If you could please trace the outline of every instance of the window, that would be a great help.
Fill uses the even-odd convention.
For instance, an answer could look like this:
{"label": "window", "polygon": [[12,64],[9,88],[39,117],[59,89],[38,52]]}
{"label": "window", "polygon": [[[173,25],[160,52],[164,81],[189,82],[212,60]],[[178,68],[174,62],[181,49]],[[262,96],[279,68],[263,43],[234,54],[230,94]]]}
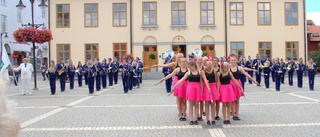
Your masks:
{"label": "window", "polygon": [[113,26],[119,27],[123,27],[127,25],[127,4],[125,3],[114,3],[113,6]]}
{"label": "window", "polygon": [[122,59],[127,53],[127,44],[125,43],[114,43],[113,46],[114,56],[117,60],[122,61]]}
{"label": "window", "polygon": [[1,32],[7,32],[7,16],[3,15],[1,15]]}
{"label": "window", "polygon": [[0,0],[0,4],[3,5],[5,5],[6,7],[7,2],[6,4],[6,0]]}
{"label": "window", "polygon": [[85,44],[85,60],[90,59],[100,58],[99,57],[99,45],[97,44]]}
{"label": "window", "polygon": [[271,42],[259,42],[259,55],[263,56],[266,55],[271,58],[272,58],[272,46]]}
{"label": "window", "polygon": [[271,25],[271,6],[270,2],[259,2],[258,5],[258,25]]}
{"label": "window", "polygon": [[17,22],[22,22],[22,14],[21,9],[17,8]]}
{"label": "window", "polygon": [[298,53],[299,47],[299,43],[297,42],[286,42],[286,59],[288,60],[292,59],[294,60],[298,60],[298,57],[299,53],[298,55],[299,51]]}
{"label": "window", "polygon": [[202,3],[201,1],[201,24],[204,25],[210,25],[214,24],[214,2],[207,1],[203,1]]}
{"label": "window", "polygon": [[57,44],[57,55],[56,53],[57,57],[57,61],[60,61],[62,59],[66,60],[70,59],[71,50],[70,49],[70,44]]}
{"label": "window", "polygon": [[298,4],[296,3],[285,3],[285,21],[286,25],[298,25]]}
{"label": "window", "polygon": [[185,25],[186,23],[186,16],[185,12],[186,14],[185,7],[185,2],[172,2],[172,25]]}
{"label": "window", "polygon": [[70,27],[70,5],[68,4],[58,4],[57,7],[57,27]]}
{"label": "window", "polygon": [[230,24],[233,25],[243,25],[243,3],[241,2],[231,2],[230,5]]}
{"label": "window", "polygon": [[42,9],[42,10],[41,14],[42,12],[41,16],[42,18],[46,18],[46,9]]}
{"label": "window", "polygon": [[231,54],[234,54],[239,56],[244,55],[244,43],[242,42],[231,42]]}
{"label": "window", "polygon": [[157,25],[157,3],[155,2],[144,2],[143,5],[143,25]]}
{"label": "window", "polygon": [[97,27],[98,25],[98,4],[96,3],[92,4],[85,4],[85,27]]}

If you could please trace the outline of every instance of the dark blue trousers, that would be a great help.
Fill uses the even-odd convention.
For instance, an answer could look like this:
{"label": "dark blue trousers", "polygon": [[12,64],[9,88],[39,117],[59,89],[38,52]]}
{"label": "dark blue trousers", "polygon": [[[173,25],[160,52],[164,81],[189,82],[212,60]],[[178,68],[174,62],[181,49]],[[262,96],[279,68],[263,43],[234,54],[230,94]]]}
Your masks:
{"label": "dark blue trousers", "polygon": [[61,74],[59,78],[60,80],[60,86],[61,92],[65,91],[65,90],[66,76],[62,74],[62,76]]}
{"label": "dark blue trousers", "polygon": [[260,85],[261,81],[261,72],[257,73],[255,73],[256,77],[256,80]]}
{"label": "dark blue trousers", "polygon": [[288,81],[290,86],[294,85],[293,84],[293,73],[295,72],[291,71],[293,72],[288,72]]}
{"label": "dark blue trousers", "polygon": [[81,87],[82,85],[82,75],[78,75],[78,86]]}
{"label": "dark blue trousers", "polygon": [[94,77],[90,78],[88,78],[87,81],[88,83],[89,93],[93,93],[94,91]]}
{"label": "dark blue trousers", "polygon": [[55,94],[56,92],[56,77],[50,77],[49,75],[50,79],[49,77],[50,88],[51,94]]}
{"label": "dark blue trousers", "polygon": [[118,71],[117,71],[113,73],[114,79],[114,84],[117,84],[118,80]]}
{"label": "dark blue trousers", "polygon": [[142,72],[139,74],[140,78],[139,79],[140,83],[142,83]]}
{"label": "dark blue trousers", "polygon": [[272,71],[271,73],[272,81],[275,82],[275,72]]}
{"label": "dark blue trousers", "polygon": [[109,82],[109,86],[112,86],[113,84],[113,82],[114,80],[113,81],[114,75],[113,71],[112,73],[111,71],[108,75]]}
{"label": "dark blue trousers", "polygon": [[299,88],[302,88],[303,84],[303,73],[297,73],[297,77],[298,85]]}
{"label": "dark blue trousers", "polygon": [[74,87],[74,74],[73,76],[69,75],[69,76],[70,89],[73,89]]}
{"label": "dark blue trousers", "polygon": [[264,77],[265,87],[268,88],[269,88],[270,83],[269,78],[270,80],[270,73],[263,73],[265,74]]}
{"label": "dark blue trousers", "polygon": [[284,84],[285,77],[285,73],[287,72],[283,71],[283,77],[281,77],[281,83]]}
{"label": "dark blue trousers", "polygon": [[309,81],[309,88],[310,90],[314,90],[314,81],[315,75],[308,75]]}
{"label": "dark blue trousers", "polygon": [[100,74],[97,74],[96,77],[96,89],[98,92],[101,88],[101,79]]}
{"label": "dark blue trousers", "polygon": [[276,91],[280,91],[281,79],[281,77],[277,76],[275,78],[275,85]]}
{"label": "dark blue trousers", "polygon": [[[253,76],[253,71],[248,71],[248,73],[252,78]],[[249,84],[252,84],[252,82],[249,78],[248,80]]]}
{"label": "dark blue trousers", "polygon": [[122,78],[123,87],[124,93],[127,93],[129,89],[129,77],[126,77],[126,76]]}
{"label": "dark blue trousers", "polygon": [[173,81],[172,78],[170,78],[166,80],[166,90],[167,92],[171,92],[172,82]]}
{"label": "dark blue trousers", "polygon": [[88,77],[87,79],[88,73],[84,73],[85,86],[86,85],[88,85],[88,79],[87,81]]}
{"label": "dark blue trousers", "polygon": [[106,80],[107,75],[101,75],[102,87],[105,88],[107,87],[107,78]]}
{"label": "dark blue trousers", "polygon": [[134,74],[131,74],[131,75],[129,78],[129,84],[128,82],[129,86],[129,90],[132,90],[133,88],[133,76],[132,76]]}

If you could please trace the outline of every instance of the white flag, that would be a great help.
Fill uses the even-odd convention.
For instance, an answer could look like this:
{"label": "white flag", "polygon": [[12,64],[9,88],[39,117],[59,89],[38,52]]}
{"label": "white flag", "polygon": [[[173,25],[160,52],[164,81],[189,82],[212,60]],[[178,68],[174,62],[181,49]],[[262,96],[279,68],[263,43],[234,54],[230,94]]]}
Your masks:
{"label": "white flag", "polygon": [[2,55],[2,57],[0,61],[0,74],[3,74],[4,70],[8,68],[8,67],[11,63],[6,50],[7,49],[3,48]]}

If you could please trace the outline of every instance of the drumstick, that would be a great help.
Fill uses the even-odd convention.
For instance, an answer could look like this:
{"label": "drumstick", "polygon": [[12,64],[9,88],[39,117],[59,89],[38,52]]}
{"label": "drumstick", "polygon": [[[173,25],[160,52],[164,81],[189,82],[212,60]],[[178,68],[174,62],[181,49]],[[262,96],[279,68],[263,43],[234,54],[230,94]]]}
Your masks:
{"label": "drumstick", "polygon": [[158,85],[159,84],[161,83],[159,81],[158,83],[153,86],[153,87],[148,90],[151,91],[151,89],[152,89]]}
{"label": "drumstick", "polygon": [[168,95],[167,97],[161,100],[161,102],[165,102],[163,101],[168,98],[174,91],[172,90]]}

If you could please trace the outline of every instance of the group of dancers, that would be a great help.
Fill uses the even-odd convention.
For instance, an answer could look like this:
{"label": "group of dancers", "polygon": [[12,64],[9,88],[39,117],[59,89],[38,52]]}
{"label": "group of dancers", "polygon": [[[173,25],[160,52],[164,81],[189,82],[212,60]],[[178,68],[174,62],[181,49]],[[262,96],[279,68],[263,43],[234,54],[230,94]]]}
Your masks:
{"label": "group of dancers", "polygon": [[113,86],[113,85],[118,83],[118,74],[120,71],[124,88],[124,93],[128,93],[128,90],[132,90],[133,86],[139,86],[142,81],[143,64],[138,57],[134,60],[130,59],[124,59],[124,62],[120,65],[116,58],[112,59],[108,57],[108,63],[106,59],[99,61],[98,57],[94,60],[90,59],[83,64],[79,61],[77,66],[74,65],[72,60],[69,61],[69,65],[66,65],[63,58],[59,61],[61,62],[57,64],[52,60],[50,61],[50,65],[47,71],[50,83],[51,95],[55,95],[56,91],[56,79],[58,78],[60,82],[60,86],[61,92],[64,92],[65,90],[66,77],[68,76],[70,85],[70,89],[74,89],[74,78],[76,74],[78,78],[78,86],[82,88],[83,77],[86,85],[88,84],[89,94],[94,94],[94,87],[96,87],[96,91],[107,88],[107,81],[109,81],[109,86]]}
{"label": "group of dancers", "polygon": [[[166,81],[166,89],[169,94],[171,91],[171,87],[173,87],[172,91],[174,96],[176,96],[176,100],[180,121],[186,121],[186,114],[187,106],[186,102],[188,101],[189,105],[189,113],[190,125],[198,125],[198,121],[203,121],[202,116],[203,114],[206,118],[207,125],[215,125],[215,120],[220,120],[219,113],[220,107],[220,103],[222,103],[223,124],[231,124],[230,115],[233,115],[232,120],[240,120],[239,113],[239,102],[240,97],[244,96],[244,87],[247,77],[250,84],[254,83],[260,87],[261,75],[263,75],[265,79],[265,88],[269,89],[269,81],[270,75],[275,82],[277,92],[280,90],[280,82],[284,83],[284,76],[285,72],[283,69],[288,70],[289,76],[289,84],[293,85],[293,71],[296,70],[298,78],[298,86],[302,88],[302,77],[301,72],[303,73],[308,70],[310,89],[313,90],[314,78],[316,71],[316,67],[311,58],[306,68],[301,59],[299,63],[295,64],[292,59],[287,64],[277,58],[272,61],[266,56],[262,60],[257,53],[256,58],[257,59],[251,60],[250,55],[247,62],[243,56],[229,55],[228,57],[220,59],[216,57],[211,58],[210,56],[191,58],[187,61],[183,54],[179,53],[176,56],[176,63],[169,57],[165,59],[165,63],[162,65],[154,65],[151,67],[163,67],[163,72],[165,77],[160,80],[159,83]],[[251,78],[255,72],[256,79]]]}

